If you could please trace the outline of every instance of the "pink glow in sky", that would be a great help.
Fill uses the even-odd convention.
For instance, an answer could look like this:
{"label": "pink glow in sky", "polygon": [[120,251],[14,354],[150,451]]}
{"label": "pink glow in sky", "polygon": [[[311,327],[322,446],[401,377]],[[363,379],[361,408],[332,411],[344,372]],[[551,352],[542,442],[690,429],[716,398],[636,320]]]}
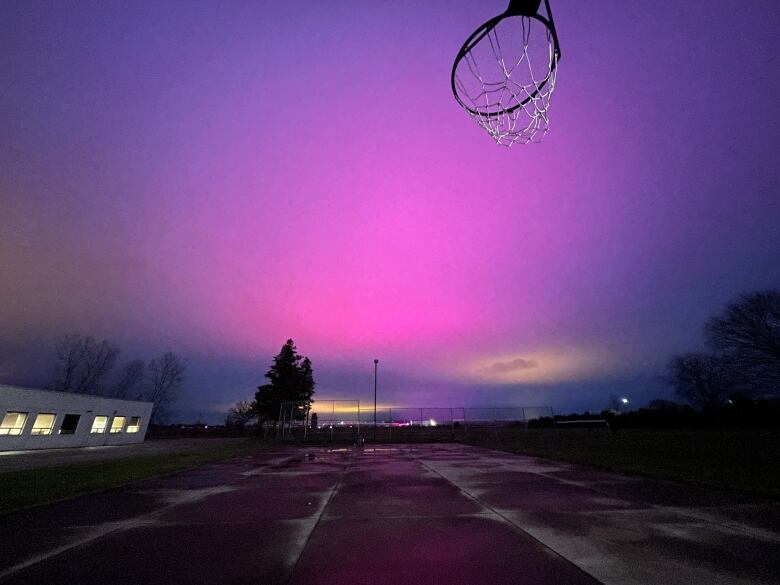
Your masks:
{"label": "pink glow in sky", "polygon": [[118,339],[129,357],[171,348],[189,356],[188,406],[208,410],[251,395],[274,353],[289,336],[314,361],[321,396],[368,396],[374,356],[381,359],[388,404],[549,403],[561,408],[602,407],[615,388],[656,395],[664,389],[659,377],[670,354],[697,344],[704,318],[741,291],[780,283],[778,212],[778,77],[772,56],[778,51],[780,9],[775,2],[752,2],[734,14],[731,3],[588,3],[554,0],[553,8],[563,51],[549,132],[543,144],[500,149],[460,110],[450,94],[449,72],[456,50],[475,27],[504,9],[506,2],[315,2],[249,3],[186,2],[56,5],[24,1],[0,4],[0,350],[0,381],[45,380],[42,362],[27,357],[61,333],[79,331]]}

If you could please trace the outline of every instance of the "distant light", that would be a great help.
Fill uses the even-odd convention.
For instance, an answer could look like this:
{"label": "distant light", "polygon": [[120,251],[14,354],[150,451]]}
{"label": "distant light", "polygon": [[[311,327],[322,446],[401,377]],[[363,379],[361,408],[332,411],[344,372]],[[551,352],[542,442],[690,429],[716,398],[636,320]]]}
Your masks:
{"label": "distant light", "polygon": [[629,402],[629,399],[624,397],[620,399],[621,403],[626,404],[630,403]]}
{"label": "distant light", "polygon": [[435,420],[434,419],[430,419],[430,426],[436,426],[437,424]]}

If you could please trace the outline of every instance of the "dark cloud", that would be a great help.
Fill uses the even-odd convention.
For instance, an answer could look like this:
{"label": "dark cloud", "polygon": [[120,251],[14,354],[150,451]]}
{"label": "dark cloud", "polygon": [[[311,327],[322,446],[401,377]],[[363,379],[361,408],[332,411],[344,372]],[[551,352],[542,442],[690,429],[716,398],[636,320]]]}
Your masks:
{"label": "dark cloud", "polygon": [[522,358],[516,358],[511,361],[496,362],[487,367],[483,368],[483,372],[493,374],[500,374],[524,370],[530,370],[538,367],[538,363],[535,361]]}

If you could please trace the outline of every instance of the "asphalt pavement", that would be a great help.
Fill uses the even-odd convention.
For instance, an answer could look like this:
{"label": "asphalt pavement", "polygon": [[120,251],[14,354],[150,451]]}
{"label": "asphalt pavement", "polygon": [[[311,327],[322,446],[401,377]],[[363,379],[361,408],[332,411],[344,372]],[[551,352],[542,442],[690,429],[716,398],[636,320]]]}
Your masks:
{"label": "asphalt pavement", "polygon": [[780,583],[780,505],[775,502],[599,471],[585,467],[454,444],[346,448],[280,448],[75,499],[0,516],[0,584],[197,584],[396,584],[403,583],[594,584],[747,584]]}

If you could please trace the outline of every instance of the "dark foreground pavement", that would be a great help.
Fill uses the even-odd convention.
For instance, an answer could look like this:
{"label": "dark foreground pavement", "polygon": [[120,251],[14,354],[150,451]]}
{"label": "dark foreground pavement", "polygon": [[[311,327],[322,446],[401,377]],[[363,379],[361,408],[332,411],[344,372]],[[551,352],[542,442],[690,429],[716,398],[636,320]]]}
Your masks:
{"label": "dark foreground pavement", "polygon": [[0,516],[0,584],[224,583],[229,584],[342,584],[463,583],[531,584],[748,583],[780,583],[780,504],[595,471],[587,468],[459,445],[417,445],[358,450],[312,448],[259,454],[64,502]]}

